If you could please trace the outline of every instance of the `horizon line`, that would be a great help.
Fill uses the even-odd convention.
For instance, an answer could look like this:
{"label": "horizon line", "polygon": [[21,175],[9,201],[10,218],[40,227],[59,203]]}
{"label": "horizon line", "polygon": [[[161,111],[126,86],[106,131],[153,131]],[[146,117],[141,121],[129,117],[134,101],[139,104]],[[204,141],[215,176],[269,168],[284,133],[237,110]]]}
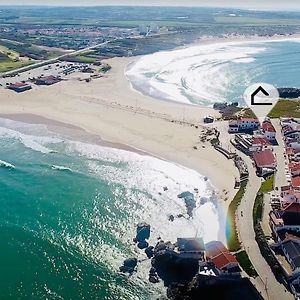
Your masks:
{"label": "horizon line", "polygon": [[248,8],[236,6],[229,6],[215,5],[211,6],[203,5],[198,5],[190,4],[192,5],[182,4],[171,4],[159,5],[155,4],[151,5],[147,4],[129,4],[131,3],[123,4],[83,4],[85,5],[79,4],[54,4],[56,5],[46,3],[40,4],[21,4],[16,3],[10,4],[0,4],[0,7],[39,7],[56,8],[89,7],[95,7],[93,8],[102,7],[130,7],[134,6],[141,7],[160,7],[164,8],[171,7],[197,8],[210,8],[221,9],[219,8],[226,9],[234,9],[248,11],[268,11],[273,12],[271,11],[294,12],[300,12],[300,8],[288,8],[284,9],[280,7],[274,8],[252,7]]}

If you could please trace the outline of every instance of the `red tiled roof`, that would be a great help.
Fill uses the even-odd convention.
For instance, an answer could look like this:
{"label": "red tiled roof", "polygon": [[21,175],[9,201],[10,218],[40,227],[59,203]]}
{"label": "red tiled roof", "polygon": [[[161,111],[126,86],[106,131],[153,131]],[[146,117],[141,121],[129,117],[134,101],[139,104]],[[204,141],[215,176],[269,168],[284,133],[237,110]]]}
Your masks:
{"label": "red tiled roof", "polygon": [[284,208],[284,212],[295,212],[300,213],[300,203],[294,202],[293,202],[289,204]]}
{"label": "red tiled roof", "polygon": [[206,251],[206,256],[210,258],[212,258],[219,255],[219,254],[224,252],[228,252],[228,250],[224,245],[222,242],[218,241],[211,241],[205,245]]}
{"label": "red tiled roof", "polygon": [[268,149],[258,152],[256,152],[253,157],[257,167],[263,167],[273,165],[276,161],[275,157],[273,153],[270,149]]}
{"label": "red tiled roof", "polygon": [[286,148],[286,154],[291,155],[289,154],[294,154],[294,149],[290,147],[288,148]]}
{"label": "red tiled roof", "polygon": [[285,133],[293,130],[291,126],[289,125],[284,125],[282,128],[283,133]]}
{"label": "red tiled roof", "polygon": [[293,187],[300,187],[300,176],[296,176],[291,178],[291,182]]}
{"label": "red tiled roof", "polygon": [[271,145],[269,141],[267,139],[260,137],[254,137],[252,141],[252,145],[263,145],[261,146]]}
{"label": "red tiled roof", "polygon": [[45,81],[50,80],[48,81],[54,80],[58,80],[58,77],[51,75],[47,76],[44,76],[40,77],[40,80],[47,80]]}
{"label": "red tiled roof", "polygon": [[292,234],[290,234],[286,232],[285,236],[284,241],[295,240],[300,240],[300,238]]}
{"label": "red tiled roof", "polygon": [[300,162],[292,162],[288,164],[288,166],[290,170],[290,171],[294,172],[292,171],[297,171],[299,170],[300,172]]}
{"label": "red tiled roof", "polygon": [[287,186],[283,186],[281,187],[281,191],[284,191],[291,190],[291,188],[288,184]]}
{"label": "red tiled roof", "polygon": [[13,88],[17,88],[27,86],[28,84],[27,83],[17,82],[18,83],[10,84],[9,87]]}
{"label": "red tiled roof", "polygon": [[217,256],[213,258],[212,259],[213,263],[215,264],[218,269],[222,269],[226,267],[227,265],[231,263],[236,263],[237,265],[237,261],[235,257],[231,254],[227,252],[222,252]]}
{"label": "red tiled roof", "polygon": [[267,132],[276,132],[275,128],[274,127],[271,122],[266,121],[262,123],[262,129]]}

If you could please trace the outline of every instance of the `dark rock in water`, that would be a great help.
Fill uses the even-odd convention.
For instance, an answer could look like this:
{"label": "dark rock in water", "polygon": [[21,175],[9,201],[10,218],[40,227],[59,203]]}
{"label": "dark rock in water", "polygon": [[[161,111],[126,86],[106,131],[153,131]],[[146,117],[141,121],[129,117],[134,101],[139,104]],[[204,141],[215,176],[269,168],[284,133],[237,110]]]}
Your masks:
{"label": "dark rock in water", "polygon": [[145,253],[149,259],[153,257],[154,253],[153,249],[155,248],[153,246],[149,246],[145,249]]}
{"label": "dark rock in water", "polygon": [[184,217],[184,215],[182,214],[178,214],[177,217],[180,218]]}
{"label": "dark rock in water", "polygon": [[200,203],[201,205],[205,204],[208,200],[206,197],[201,197],[200,199]]}
{"label": "dark rock in water", "polygon": [[148,247],[149,245],[147,241],[143,240],[144,241],[139,241],[138,245],[137,245],[139,249],[144,249]]}
{"label": "dark rock in water", "polygon": [[175,218],[173,217],[175,216],[171,215],[169,217],[169,221],[173,222]]}
{"label": "dark rock in water", "polygon": [[287,88],[278,88],[278,90],[280,98],[291,99],[300,98],[300,89],[298,88],[289,88],[285,87]]}
{"label": "dark rock in water", "polygon": [[159,277],[157,273],[155,268],[153,267],[152,266],[149,272],[149,281],[152,283],[158,283],[159,281]]}
{"label": "dark rock in water", "polygon": [[149,239],[150,235],[150,225],[146,223],[139,223],[137,226],[137,233],[136,238],[138,242],[143,241],[147,239]]}
{"label": "dark rock in water", "polygon": [[154,255],[160,251],[165,250],[167,247],[166,243],[163,241],[159,241],[156,245],[153,251],[154,251]]}
{"label": "dark rock in water", "polygon": [[213,108],[216,110],[220,110],[225,108],[229,105],[225,102],[221,103],[217,102],[213,104]]}
{"label": "dark rock in water", "polygon": [[129,274],[133,273],[137,265],[137,259],[135,258],[128,258],[130,259],[126,259],[123,263],[123,266],[120,267],[120,271],[124,273],[131,273]]}
{"label": "dark rock in water", "polygon": [[164,189],[162,190],[167,191],[168,189],[168,187],[166,186],[162,188]]}
{"label": "dark rock in water", "polygon": [[149,273],[150,275],[154,275],[157,274],[156,269],[153,267],[151,267]]}
{"label": "dark rock in water", "polygon": [[184,199],[187,211],[187,214],[191,217],[192,217],[194,208],[196,208],[196,200],[194,198],[194,194],[193,194],[190,192],[186,191],[178,195],[178,198],[183,199]]}
{"label": "dark rock in water", "polygon": [[176,197],[180,198],[193,197],[194,196],[193,193],[189,192],[190,191],[186,191],[184,192],[183,192]]}
{"label": "dark rock in water", "polygon": [[149,282],[154,283],[152,284],[159,283],[159,279],[158,275],[149,275]]}

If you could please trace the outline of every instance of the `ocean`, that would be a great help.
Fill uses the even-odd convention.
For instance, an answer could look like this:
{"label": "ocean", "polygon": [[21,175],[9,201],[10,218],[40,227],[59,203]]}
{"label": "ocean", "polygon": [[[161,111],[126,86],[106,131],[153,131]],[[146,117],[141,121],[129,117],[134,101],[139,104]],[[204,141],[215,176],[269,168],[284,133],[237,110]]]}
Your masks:
{"label": "ocean", "polygon": [[[148,283],[148,275],[150,263],[143,251],[138,249],[132,240],[135,236],[137,223],[143,221],[148,222],[151,226],[150,244],[155,245],[158,239],[175,242],[177,237],[187,237],[202,236],[205,242],[212,240],[220,240],[225,242],[225,219],[222,208],[218,201],[214,188],[201,174],[176,164],[136,152],[132,152],[122,149],[108,147],[78,138],[75,132],[71,137],[65,134],[63,130],[55,130],[45,125],[31,125],[26,123],[4,119],[0,119],[0,237],[1,241],[0,262],[1,267],[0,284],[0,299],[153,299],[162,298],[166,291],[161,284],[155,285]],[[193,218],[187,218],[185,203],[176,196],[183,191],[194,192],[197,204]],[[119,269],[124,259],[136,256],[139,260],[136,273],[129,277],[120,273]],[[173,222],[168,219],[171,214],[176,218]],[[175,217],[182,213],[185,217]]]}
{"label": "ocean", "polygon": [[211,44],[205,43],[169,51],[163,51],[142,57],[128,67],[126,74],[134,89],[156,98],[184,103],[211,106],[216,102],[238,102],[244,106],[243,94],[246,88],[254,83],[261,82],[269,83],[277,87],[300,87],[299,79],[300,62],[299,58],[300,52],[300,40],[295,40],[259,41],[249,41],[219,42]]}

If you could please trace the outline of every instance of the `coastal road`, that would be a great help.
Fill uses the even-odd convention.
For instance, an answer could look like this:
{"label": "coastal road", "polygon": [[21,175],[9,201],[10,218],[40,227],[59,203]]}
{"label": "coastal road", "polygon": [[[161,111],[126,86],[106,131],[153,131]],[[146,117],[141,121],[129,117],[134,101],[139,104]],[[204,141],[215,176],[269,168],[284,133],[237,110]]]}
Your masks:
{"label": "coastal road", "polygon": [[277,165],[277,171],[275,175],[275,187],[279,188],[288,184],[286,176],[286,170],[285,172],[286,164],[286,160],[284,156],[285,150],[283,139],[281,132],[280,122],[279,119],[275,119],[271,121],[276,131],[276,137],[278,144],[278,146],[274,147],[274,151],[276,155]]}
{"label": "coastal road", "polygon": [[[243,159],[248,166],[249,174],[249,179],[245,193],[237,212],[237,227],[239,236],[242,246],[247,253],[255,269],[260,276],[255,279],[251,278],[252,282],[265,299],[270,300],[293,300],[294,298],[285,288],[285,286],[279,283],[276,279],[271,269],[265,260],[263,256],[262,256],[255,238],[253,219],[253,208],[257,191],[259,190],[261,183],[261,179],[256,175],[252,160],[243,153],[235,149],[229,140],[234,137],[227,132],[228,124],[225,122],[221,122],[218,125],[221,135],[220,136],[220,141],[223,147],[233,152],[237,152]],[[279,173],[282,173],[281,168],[278,173],[278,176],[280,176],[280,184],[282,183],[283,177]],[[280,144],[276,151],[281,151],[281,147]],[[278,163],[281,167],[282,162]]]}
{"label": "coastal road", "polygon": [[[260,276],[256,278],[254,283],[257,289],[261,292],[265,299],[272,300],[292,300],[295,298],[286,289],[284,285],[280,284],[276,279],[267,263],[261,254],[257,243],[255,239],[255,235],[253,221],[253,207],[255,200],[256,194],[260,187],[261,183],[261,179],[256,176],[255,170],[251,159],[242,153],[239,154],[244,160],[248,167],[249,173],[249,181],[245,193],[237,212],[237,226],[240,239],[243,247],[247,253],[255,269]],[[241,214],[243,211],[243,217]]]}
{"label": "coastal road", "polygon": [[0,74],[1,77],[12,74],[40,67],[48,64],[55,63],[57,60],[62,59],[69,56],[74,56],[85,53],[92,50],[118,40],[128,39],[139,38],[143,38],[140,36],[133,36],[131,37],[117,38],[110,40],[82,49],[66,53],[51,59],[40,61],[36,63],[29,65],[7,72]]}

